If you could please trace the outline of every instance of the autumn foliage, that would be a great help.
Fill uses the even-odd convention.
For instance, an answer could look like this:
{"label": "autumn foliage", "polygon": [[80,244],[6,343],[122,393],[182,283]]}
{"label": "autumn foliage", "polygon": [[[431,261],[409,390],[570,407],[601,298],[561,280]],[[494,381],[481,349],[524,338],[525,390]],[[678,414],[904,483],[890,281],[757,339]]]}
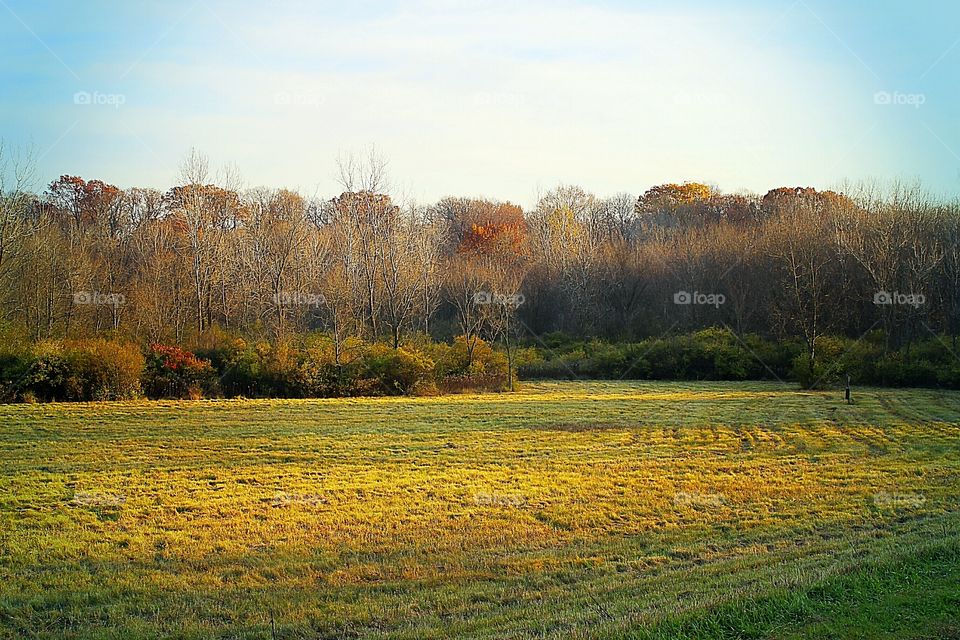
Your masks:
{"label": "autumn foliage", "polygon": [[[625,342],[719,327],[777,342],[800,341],[808,370],[815,371],[830,336],[852,340],[879,330],[886,352],[902,352],[908,365],[920,340],[935,336],[956,353],[960,335],[960,215],[957,203],[932,198],[915,184],[855,184],[828,190],[785,185],[762,194],[728,193],[704,182],[667,182],[632,193],[599,196],[577,185],[557,185],[527,207],[483,197],[448,197],[426,205],[390,194],[380,161],[347,163],[338,196],[309,197],[284,189],[239,189],[237,182],[207,171],[204,158],[194,153],[185,162],[175,187],[165,190],[120,187],[63,174],[42,193],[0,193],[0,318],[30,343],[107,337],[142,345],[178,345],[149,350],[150,393],[185,396],[200,391],[210,370],[174,348],[198,351],[212,332],[225,331],[249,344],[272,344],[273,359],[230,370],[228,381],[257,365],[271,371],[284,368],[283,347],[315,333],[328,339],[336,371],[348,364],[350,344],[385,344],[396,352],[415,335],[446,343],[461,335],[471,364],[480,339],[507,353],[511,373],[516,349],[551,334]],[[676,294],[723,296],[723,305],[675,304]],[[923,301],[914,305],[875,303],[878,294]],[[237,384],[240,393],[260,393],[256,384]],[[43,363],[56,375],[58,359]]]}
{"label": "autumn foliage", "polygon": [[456,222],[457,227],[461,229],[461,236],[457,251],[464,254],[485,255],[506,251],[518,254],[523,252],[527,233],[527,224],[521,208],[509,203],[496,203],[485,201],[474,201],[469,208],[464,211]]}
{"label": "autumn foliage", "polygon": [[197,358],[194,354],[177,346],[151,344],[145,377],[145,391],[150,397],[167,398],[198,398],[204,396],[204,391],[209,389],[214,379],[214,371],[210,361]]}

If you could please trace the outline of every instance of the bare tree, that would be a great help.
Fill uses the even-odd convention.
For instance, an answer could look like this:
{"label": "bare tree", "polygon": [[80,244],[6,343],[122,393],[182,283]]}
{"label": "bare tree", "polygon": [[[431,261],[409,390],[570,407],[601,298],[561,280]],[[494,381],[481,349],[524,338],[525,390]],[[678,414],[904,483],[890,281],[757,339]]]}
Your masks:
{"label": "bare tree", "polygon": [[818,341],[825,334],[829,324],[831,270],[835,260],[822,218],[813,210],[810,202],[797,200],[784,210],[778,224],[768,229],[767,249],[780,273],[780,281],[775,297],[775,313],[779,315],[784,325],[795,327],[806,343],[808,361],[811,372],[816,361]]}
{"label": "bare tree", "polygon": [[239,199],[231,186],[235,186],[235,178],[229,170],[224,172],[223,187],[210,184],[209,161],[194,148],[182,163],[179,177],[182,184],[172,189],[168,196],[171,208],[183,226],[186,243],[181,249],[182,253],[192,264],[197,335],[212,323],[215,280],[221,273],[220,266],[227,231],[236,226],[239,209]]}
{"label": "bare tree", "polygon": [[310,306],[309,295],[316,293],[301,290],[289,291],[290,283],[296,279],[295,271],[309,230],[307,203],[300,195],[286,190],[276,191],[260,189],[248,193],[243,256],[245,271],[254,278],[254,292],[268,293],[269,297],[264,306],[272,311],[274,338],[282,341],[287,318],[295,306]]}

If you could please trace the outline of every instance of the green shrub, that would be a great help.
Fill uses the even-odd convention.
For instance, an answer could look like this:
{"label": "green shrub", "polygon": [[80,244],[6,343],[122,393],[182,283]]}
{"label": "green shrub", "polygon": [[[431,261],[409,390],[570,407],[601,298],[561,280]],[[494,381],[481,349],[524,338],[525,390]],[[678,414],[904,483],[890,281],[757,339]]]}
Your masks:
{"label": "green shrub", "polygon": [[955,389],[960,389],[960,361],[954,361],[952,363],[939,367],[937,371],[937,382],[939,386]]}
{"label": "green shrub", "polygon": [[832,336],[821,336],[816,341],[815,357],[812,363],[806,349],[794,358],[793,376],[804,388],[819,389],[831,388],[840,385],[845,374],[851,371],[854,362],[849,354],[854,342],[850,339]]}
{"label": "green shrub", "polygon": [[[28,391],[26,384],[27,375],[31,365],[31,360],[28,353],[11,350],[0,354],[0,402],[6,402],[15,401],[22,398],[24,391]],[[32,397],[37,396],[30,390]]]}
{"label": "green shrub", "polygon": [[579,376],[568,369],[566,359],[558,357],[550,358],[542,355],[539,359],[534,361],[518,365],[518,376],[523,379],[554,379],[558,380],[573,379]]}
{"label": "green shrub", "polygon": [[703,375],[710,366],[706,351],[689,336],[674,336],[651,341],[645,352],[645,359],[649,364],[649,377],[656,379],[694,379]]}
{"label": "green shrub", "polygon": [[215,340],[211,334],[206,337],[207,346],[197,349],[196,357],[201,360],[208,360],[216,372],[219,385],[219,393],[227,397],[268,397],[272,391],[264,385],[263,363],[256,350],[242,338],[224,336],[222,340]]}
{"label": "green shrub", "polygon": [[76,378],[69,361],[63,354],[62,344],[53,342],[45,342],[37,345],[35,354],[30,361],[21,388],[21,392],[29,392],[38,400],[43,402],[75,400],[79,398],[81,386]]}
{"label": "green shrub", "polygon": [[938,369],[932,362],[914,357],[908,359],[904,353],[900,352],[885,354],[876,361],[874,369],[874,377],[872,381],[882,385],[895,386],[936,386],[939,380]]}
{"label": "green shrub", "polygon": [[694,336],[694,340],[705,357],[703,362],[707,365],[707,370],[696,372],[702,377],[708,379],[737,380],[743,380],[757,375],[757,358],[745,349],[733,332],[726,328],[710,328],[697,332]]}

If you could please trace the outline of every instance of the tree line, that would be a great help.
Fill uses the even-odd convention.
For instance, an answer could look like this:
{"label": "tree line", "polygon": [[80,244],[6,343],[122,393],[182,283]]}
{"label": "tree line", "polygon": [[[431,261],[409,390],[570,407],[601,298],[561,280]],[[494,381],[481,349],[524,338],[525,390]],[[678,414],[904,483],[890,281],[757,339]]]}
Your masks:
{"label": "tree line", "polygon": [[426,205],[391,197],[385,161],[376,155],[345,158],[339,162],[341,193],[333,197],[309,197],[287,189],[243,188],[233,171],[212,171],[205,156],[192,151],[181,165],[178,183],[165,191],[138,187],[123,189],[100,180],[63,175],[39,192],[29,190],[29,166],[8,167],[0,201],[0,308],[5,332],[34,341],[105,336],[195,348],[215,332],[284,344],[310,332],[323,332],[339,359],[352,340],[381,341],[395,348],[422,335],[445,341],[461,335],[469,351],[481,339],[499,341],[512,362],[517,345],[546,345],[551,333],[623,343],[722,326],[736,336],[758,335],[770,340],[799,340],[812,366],[825,336],[857,337],[881,333],[885,349],[908,352],[914,344],[934,337],[955,354],[960,323],[960,211],[956,202],[931,197],[917,184],[849,184],[834,191],[782,186],[761,195],[724,193],[708,184],[660,184],[640,193],[601,198],[578,186],[561,185],[545,193],[531,210],[493,199],[454,196]]}

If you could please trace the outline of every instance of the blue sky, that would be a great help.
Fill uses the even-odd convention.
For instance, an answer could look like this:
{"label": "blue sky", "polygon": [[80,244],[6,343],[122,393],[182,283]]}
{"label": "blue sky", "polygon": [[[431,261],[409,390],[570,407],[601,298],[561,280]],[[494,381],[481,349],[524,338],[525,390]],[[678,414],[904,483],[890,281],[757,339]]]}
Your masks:
{"label": "blue sky", "polygon": [[9,148],[32,146],[38,159],[37,188],[63,172],[123,185],[166,187],[174,183],[179,163],[192,146],[209,155],[213,164],[235,164],[247,184],[297,188],[310,195],[336,193],[336,156],[375,145],[389,160],[395,191],[426,202],[448,195],[487,195],[531,205],[538,194],[560,183],[577,183],[604,196],[621,190],[635,194],[664,181],[700,180],[730,191],[757,191],[784,185],[831,187],[846,179],[920,178],[931,191],[953,196],[960,188],[960,4],[953,2],[830,2],[817,0],[713,2],[465,2],[450,0],[249,3],[200,0],[125,3],[0,0],[0,136]]}

